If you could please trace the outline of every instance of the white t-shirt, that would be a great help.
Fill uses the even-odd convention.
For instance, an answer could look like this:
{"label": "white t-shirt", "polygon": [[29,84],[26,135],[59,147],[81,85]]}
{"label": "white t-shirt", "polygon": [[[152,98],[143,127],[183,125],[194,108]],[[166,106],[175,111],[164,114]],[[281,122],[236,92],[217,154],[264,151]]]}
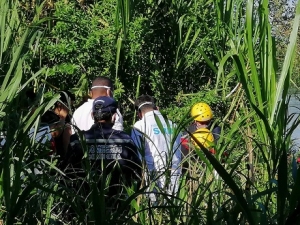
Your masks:
{"label": "white t-shirt", "polygon": [[[167,169],[172,169],[174,174],[180,174],[181,172],[180,166],[181,158],[181,145],[180,141],[181,135],[180,133],[176,138],[174,135],[175,125],[169,120],[165,120],[159,111],[155,110],[146,113],[141,120],[137,121],[134,125],[131,136],[136,145],[141,149],[144,149],[144,155],[147,166],[149,171],[163,171]],[[160,129],[156,121],[159,120],[164,130],[163,133]],[[173,144],[171,143],[174,138],[175,140]]]}
{"label": "white t-shirt", "polygon": [[[78,127],[78,129],[86,131],[87,130],[89,130],[94,123],[94,121],[92,117],[92,110],[94,99],[88,99],[88,101],[86,102],[77,109],[75,111],[73,114],[72,120],[72,124]],[[123,130],[123,118],[119,110],[117,108],[117,113],[115,122],[113,128],[113,129],[118,130]],[[74,134],[76,130],[77,129],[72,126],[72,134]]]}

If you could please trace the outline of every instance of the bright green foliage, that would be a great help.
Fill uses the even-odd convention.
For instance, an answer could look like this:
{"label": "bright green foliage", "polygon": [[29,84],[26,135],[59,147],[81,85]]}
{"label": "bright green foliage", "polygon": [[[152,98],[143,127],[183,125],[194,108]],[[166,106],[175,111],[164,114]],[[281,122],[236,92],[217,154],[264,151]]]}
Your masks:
{"label": "bright green foliage", "polygon": [[[75,86],[82,76],[89,81],[98,76],[107,76],[111,77],[111,71],[113,67],[114,59],[115,39],[114,15],[110,13],[115,11],[114,1],[98,3],[90,7],[85,8],[81,8],[74,2],[69,2],[65,5],[65,1],[57,1],[55,4],[55,10],[53,16],[55,19],[48,29],[49,30],[41,45],[41,56],[42,65],[50,68],[48,82],[57,87],[64,88],[70,88]],[[82,83],[78,85],[80,87]]]}
{"label": "bright green foliage", "polygon": [[[130,8],[126,7],[129,0],[116,7],[116,1],[96,1],[91,4],[84,3],[80,5],[72,1],[67,2],[60,0],[55,2],[53,14],[56,19],[50,24],[40,47],[40,54],[35,57],[34,63],[36,67],[45,66],[50,67],[48,82],[61,89],[73,87],[78,87],[76,94],[82,95],[82,92],[87,92],[87,85],[83,80],[91,81],[97,76],[119,77],[120,82],[124,85],[126,93],[123,99],[134,96],[135,89],[134,85],[139,74],[141,78],[141,94],[152,94],[159,99],[159,103],[167,106],[173,102],[178,92],[189,93],[197,91],[199,86],[216,80],[216,75],[206,64],[201,54],[197,49],[201,48],[211,59],[215,59],[211,53],[213,41],[218,45],[218,38],[215,33],[214,11],[210,10],[213,2],[199,1],[165,1],[161,2],[147,1],[131,1]],[[197,75],[198,79],[194,79],[192,75]]]}
{"label": "bright green foliage", "polygon": [[211,90],[207,87],[202,87],[200,92],[193,94],[187,94],[179,93],[177,97],[176,98],[176,103],[174,103],[171,107],[166,109],[167,110],[163,110],[164,114],[165,112],[171,120],[177,123],[181,121],[190,111],[192,106],[197,103],[202,102],[209,104],[214,114],[214,119],[218,120],[222,120],[223,118],[227,113],[228,109],[225,101],[223,101],[221,97],[217,95],[216,94],[214,90]]}
{"label": "bright green foliage", "polygon": [[[134,78],[138,75],[141,75],[141,89],[153,94],[158,100],[160,104],[167,106],[173,102],[176,95],[181,91],[184,93],[196,92],[201,84],[205,84],[210,80],[215,81],[215,74],[207,67],[201,55],[196,49],[201,48],[206,52],[211,53],[211,43],[216,40],[215,29],[211,29],[214,25],[215,21],[213,20],[214,12],[208,10],[212,7],[212,3],[199,1],[163,1],[159,2],[151,1],[141,2],[136,2],[135,9],[131,23],[129,25],[128,38],[125,47],[123,72],[125,72],[124,76]],[[197,75],[197,79],[194,79],[194,75]],[[130,68],[127,73],[127,67]]]}
{"label": "bright green foliage", "polygon": [[[58,1],[54,13],[58,18],[74,22],[54,20],[41,43],[38,29],[41,22],[35,16],[29,27],[18,26],[21,20],[17,10],[18,4],[12,1],[0,1],[0,58],[1,78],[0,113],[3,123],[0,132],[7,131],[7,142],[0,153],[0,217],[8,224],[139,224],[285,224],[290,225],[299,221],[300,197],[299,191],[300,171],[293,157],[286,157],[291,148],[291,133],[300,122],[298,115],[287,116],[288,92],[293,66],[293,60],[300,18],[300,2],[298,6],[283,67],[277,67],[275,43],[271,36],[271,27],[268,21],[268,0],[262,0],[257,7],[253,1],[232,0],[224,1],[148,1],[97,2],[88,7],[84,5],[85,1],[75,4],[71,2]],[[161,98],[158,106],[163,107],[169,104],[173,106],[164,111],[178,124],[175,134],[181,132],[191,119],[187,111],[194,102],[203,101],[211,105],[217,117],[225,123],[230,122],[231,126],[221,133],[220,139],[215,148],[217,152],[214,156],[198,142],[200,149],[190,146],[191,155],[183,160],[189,163],[187,173],[180,178],[180,192],[167,196],[164,190],[159,190],[157,205],[151,205],[147,197],[145,187],[127,187],[128,199],[122,202],[119,210],[110,211],[104,200],[108,180],[91,172],[88,162],[84,159],[86,177],[79,179],[70,180],[56,168],[55,158],[50,158],[48,146],[37,143],[28,137],[28,131],[33,126],[38,127],[40,115],[52,106],[59,96],[45,99],[45,80],[62,89],[78,83],[76,92],[86,91],[90,79],[99,74],[117,78],[117,97],[124,96],[123,89],[133,93],[124,93],[130,97],[155,90],[155,96]],[[197,73],[202,67],[198,60],[204,60],[217,77],[210,82],[216,87],[213,91],[207,90],[212,86],[200,86],[204,79]],[[24,92],[32,80],[37,88],[39,106],[32,115],[32,104],[27,105]],[[235,81],[242,83],[234,95],[225,98]],[[212,30],[201,22],[202,15],[215,26]],[[38,56],[34,50],[41,49],[40,61],[27,55],[30,48],[32,56]],[[81,185],[84,180],[93,190],[89,192]],[[294,123],[287,126],[292,116],[297,117]],[[39,168],[43,173],[33,173],[34,168]],[[98,180],[103,180],[101,188],[96,185]],[[37,68],[47,65],[49,70]],[[208,6],[208,10],[197,11]],[[186,92],[197,92],[197,94],[186,94]],[[186,83],[179,82],[185,77]],[[173,101],[183,108],[178,108]],[[156,185],[152,180],[150,186]],[[37,15],[41,12],[38,6]],[[169,178],[168,169],[165,175]],[[213,35],[206,40],[207,35]],[[224,152],[230,153],[225,157]]]}
{"label": "bright green foliage", "polygon": [[[37,193],[40,191],[36,187],[37,183],[47,186],[42,181],[45,176],[43,174],[39,176],[33,172],[35,168],[48,164],[53,166],[53,163],[44,159],[49,153],[47,145],[42,145],[35,143],[29,138],[28,133],[33,124],[37,128],[39,121],[38,116],[53,105],[57,98],[57,95],[49,101],[43,101],[43,98],[39,98],[39,105],[33,113],[32,103],[28,104],[25,93],[26,87],[30,82],[35,81],[46,75],[46,70],[42,69],[34,73],[24,67],[27,53],[35,41],[39,41],[40,24],[46,20],[39,20],[35,18],[31,21],[31,25],[23,29],[18,11],[18,2],[12,1],[0,1],[0,65],[1,74],[0,105],[1,131],[1,137],[3,134],[6,138],[5,145],[1,147],[0,179],[1,183],[0,188],[0,202],[1,206],[0,215],[5,224],[25,223],[34,224],[43,217],[42,208],[40,214],[31,206],[38,205],[49,206],[46,201],[48,193]],[[30,79],[25,79],[24,73],[28,73],[31,75]],[[41,9],[39,6],[36,11],[40,13]],[[48,185],[50,191],[53,188]]]}

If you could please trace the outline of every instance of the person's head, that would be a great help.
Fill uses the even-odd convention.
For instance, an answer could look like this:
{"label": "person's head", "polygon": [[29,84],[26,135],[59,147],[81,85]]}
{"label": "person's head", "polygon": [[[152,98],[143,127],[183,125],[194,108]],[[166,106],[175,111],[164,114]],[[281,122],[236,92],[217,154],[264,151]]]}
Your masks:
{"label": "person's head", "polygon": [[156,110],[157,108],[154,101],[154,98],[148,95],[143,95],[139,97],[135,100],[134,106],[135,104],[135,108],[138,113],[139,118],[141,118],[145,115],[144,114],[150,111]]}
{"label": "person's head", "polygon": [[93,101],[92,115],[93,118],[95,123],[100,123],[113,124],[116,116],[117,107],[118,107],[117,103],[113,98],[106,96],[102,96],[97,98]]}
{"label": "person's head", "polygon": [[196,104],[192,106],[191,111],[191,116],[194,120],[196,124],[197,128],[207,128],[210,124],[213,117],[213,113],[209,105],[205,103],[201,102],[200,103],[196,103]]}
{"label": "person's head", "polygon": [[62,126],[61,121],[59,116],[54,113],[55,112],[48,110],[50,111],[46,111],[41,117],[41,125],[45,125],[49,126],[51,130],[51,134],[53,138],[57,137],[61,134],[62,130]]}
{"label": "person's head", "polygon": [[70,107],[72,107],[73,103],[75,100],[75,96],[71,93],[68,91],[61,91],[60,94],[60,101],[57,101],[55,104],[54,110],[57,115],[61,118],[66,119],[70,111]]}
{"label": "person's head", "polygon": [[102,96],[106,96],[113,97],[113,83],[110,78],[104,77],[97,77],[92,83],[91,91],[91,95],[92,99],[95,99]]}

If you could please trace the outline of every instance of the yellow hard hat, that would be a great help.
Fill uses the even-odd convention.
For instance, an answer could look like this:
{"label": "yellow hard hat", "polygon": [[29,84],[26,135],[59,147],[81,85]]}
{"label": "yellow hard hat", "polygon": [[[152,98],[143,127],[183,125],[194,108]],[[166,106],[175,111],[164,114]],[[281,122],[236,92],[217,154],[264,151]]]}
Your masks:
{"label": "yellow hard hat", "polygon": [[194,119],[196,121],[203,122],[211,120],[213,116],[213,113],[209,105],[205,103],[196,103],[196,104],[192,106],[191,111],[191,115]]}
{"label": "yellow hard hat", "polygon": [[[212,146],[214,141],[214,138],[212,133],[208,129],[204,128],[201,128],[197,130],[193,133],[193,135],[203,146],[207,148]],[[198,145],[194,140],[192,137],[192,142],[195,146],[199,146]]]}

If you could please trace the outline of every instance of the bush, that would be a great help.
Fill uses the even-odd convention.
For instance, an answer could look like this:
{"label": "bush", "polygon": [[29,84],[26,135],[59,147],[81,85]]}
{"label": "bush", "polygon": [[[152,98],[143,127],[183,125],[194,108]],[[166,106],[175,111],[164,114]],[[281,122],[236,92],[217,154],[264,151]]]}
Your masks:
{"label": "bush", "polygon": [[173,105],[165,109],[161,106],[163,113],[164,113],[173,121],[177,123],[179,123],[186,115],[190,116],[189,112],[190,112],[191,107],[195,104],[199,102],[204,102],[208,104],[211,108],[213,111],[214,115],[214,119],[220,122],[227,113],[228,108],[228,104],[213,90],[207,87],[203,87],[200,89],[202,90],[197,93],[191,94],[187,94],[179,93],[177,97],[176,98],[176,103]]}

